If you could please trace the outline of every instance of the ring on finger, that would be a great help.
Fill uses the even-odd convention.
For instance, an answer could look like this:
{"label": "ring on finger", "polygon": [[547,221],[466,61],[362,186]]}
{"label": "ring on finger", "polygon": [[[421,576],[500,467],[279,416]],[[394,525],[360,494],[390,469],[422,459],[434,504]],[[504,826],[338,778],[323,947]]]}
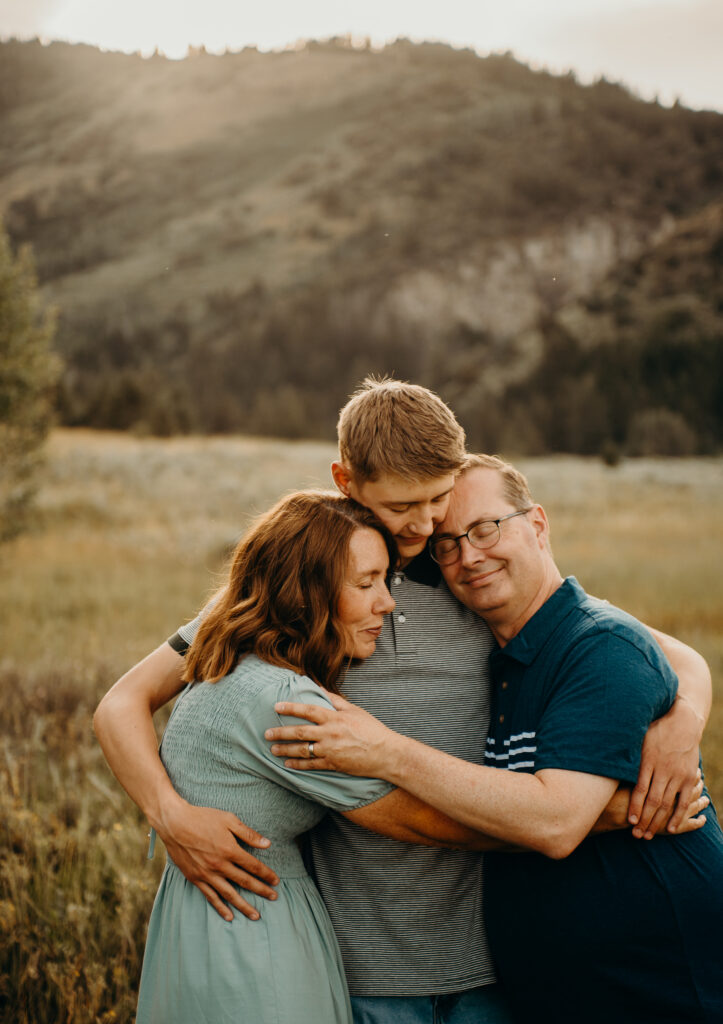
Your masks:
{"label": "ring on finger", "polygon": [[313,758],[316,756],[314,752],[314,741],[309,741],[307,744],[307,750],[308,758]]}

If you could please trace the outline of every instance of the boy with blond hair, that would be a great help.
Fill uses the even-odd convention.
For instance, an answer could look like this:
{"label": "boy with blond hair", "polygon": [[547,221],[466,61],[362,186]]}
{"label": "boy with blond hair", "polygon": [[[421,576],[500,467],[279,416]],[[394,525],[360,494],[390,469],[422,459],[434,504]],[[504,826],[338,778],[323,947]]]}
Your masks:
{"label": "boy with blond hair", "polygon": [[[340,491],[370,508],[395,536],[401,558],[389,581],[396,611],[387,618],[373,657],[348,671],[342,693],[396,731],[475,764],[483,764],[490,705],[488,662],[494,641],[486,624],[454,599],[426,550],[427,540],[446,514],[456,477],[465,460],[464,431],[441,399],[425,388],[393,380],[366,380],[341,411],[339,422],[339,460],[332,464],[332,477]],[[332,812],[309,835],[309,856],[341,946],[357,1024],[500,1024],[509,1020],[505,999],[496,985],[482,922],[482,857],[474,852],[413,846],[365,831]],[[173,791],[157,753],[151,714],[180,690],[184,655],[195,632],[198,617],[126,674],[104,698],[95,716],[96,730],[112,769],[164,840],[172,859],[223,916],[230,918],[229,904],[254,919],[259,911],[242,898],[236,887],[273,899],[274,874],[235,840],[261,850],[269,844],[233,815],[212,809],[191,807]],[[705,716],[706,667],[695,653],[671,640],[666,649]],[[679,747],[681,731],[695,729],[672,712],[663,749]]]}

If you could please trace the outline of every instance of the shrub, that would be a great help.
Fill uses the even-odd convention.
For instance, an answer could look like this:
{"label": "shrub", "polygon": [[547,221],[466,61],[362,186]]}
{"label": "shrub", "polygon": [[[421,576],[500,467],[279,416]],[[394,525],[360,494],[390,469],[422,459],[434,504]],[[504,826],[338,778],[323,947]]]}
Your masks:
{"label": "shrub", "polygon": [[6,233],[0,228],[0,449],[2,456],[0,467],[0,541],[6,540],[20,532],[25,525],[40,463],[42,446],[51,423],[53,390],[59,371],[58,361],[50,350],[54,329],[53,315],[40,311],[34,267],[29,249],[25,246],[14,258]]}
{"label": "shrub", "polygon": [[667,408],[652,408],[636,413],[630,423],[627,446],[629,454],[640,456],[662,455],[685,456],[693,454],[697,449],[698,445],[695,433],[682,415]]}
{"label": "shrub", "polygon": [[606,466],[612,468],[620,464],[622,457],[622,453],[620,447],[613,441],[608,439],[600,446],[600,458]]}

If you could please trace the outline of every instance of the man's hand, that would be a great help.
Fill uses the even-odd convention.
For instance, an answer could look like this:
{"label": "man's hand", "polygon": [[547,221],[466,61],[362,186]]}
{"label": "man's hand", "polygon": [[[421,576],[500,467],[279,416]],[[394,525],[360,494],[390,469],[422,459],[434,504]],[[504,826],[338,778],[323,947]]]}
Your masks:
{"label": "man's hand", "polygon": [[677,832],[684,819],[687,807],[693,802],[694,789],[699,776],[699,745],[704,723],[688,701],[679,697],[667,715],[652,723],[646,735],[643,746],[639,776],[630,801],[628,820],[634,826],[633,833],[637,838],[651,838],[667,823],[668,832]]}
{"label": "man's hand", "polygon": [[[655,834],[658,835],[665,831],[680,834],[701,828],[707,820],[703,812],[709,805],[710,801],[708,797],[703,795],[703,782],[700,770],[697,771],[697,782],[694,787],[690,804],[683,808],[683,816],[681,824],[670,830],[673,813],[666,818],[661,819]],[[592,830],[594,834],[630,828],[628,819],[630,802],[633,792],[629,786],[620,785],[601,814]],[[676,805],[675,812],[678,816],[679,809]],[[643,838],[641,833],[637,838]]]}
{"label": "man's hand", "polygon": [[[265,739],[274,741],[271,751],[275,756],[287,758],[286,766],[298,770],[334,770],[357,776],[384,777],[387,738],[394,735],[376,718],[359,707],[334,694],[328,694],[335,710],[313,705],[293,703],[279,703],[274,707],[279,715],[307,720],[299,724],[272,728],[265,732]],[[313,741],[313,756],[309,752],[309,741]]]}
{"label": "man's hand", "polygon": [[259,849],[269,848],[270,842],[242,823],[234,814],[211,808],[197,807],[180,800],[172,806],[164,809],[163,820],[156,828],[172,860],[188,880],[197,886],[214,909],[228,922],[234,919],[229,903],[252,921],[261,917],[256,908],[243,899],[231,883],[270,900],[276,900],[277,894],[270,886],[278,884],[279,879],[272,870],[241,847],[236,839]]}

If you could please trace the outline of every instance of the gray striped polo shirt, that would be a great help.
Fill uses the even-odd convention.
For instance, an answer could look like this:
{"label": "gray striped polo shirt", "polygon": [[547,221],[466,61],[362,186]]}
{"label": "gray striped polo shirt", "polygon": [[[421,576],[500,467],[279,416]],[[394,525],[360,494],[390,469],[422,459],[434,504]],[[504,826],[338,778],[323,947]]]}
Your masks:
{"label": "gray striped polo shirt", "polygon": [[[474,853],[415,846],[371,833],[331,811],[308,835],[312,867],[339,940],[351,993],[358,996],[417,996],[466,990],[495,980],[483,924],[482,855]],[[437,567],[425,552],[391,578],[390,587],[397,608],[387,617],[373,657],[348,671],[342,693],[397,731],[474,763],[483,764],[489,719],[490,693],[488,660],[494,643],[486,624],[452,598]],[[198,620],[182,627],[170,642],[179,651],[192,639]]]}

